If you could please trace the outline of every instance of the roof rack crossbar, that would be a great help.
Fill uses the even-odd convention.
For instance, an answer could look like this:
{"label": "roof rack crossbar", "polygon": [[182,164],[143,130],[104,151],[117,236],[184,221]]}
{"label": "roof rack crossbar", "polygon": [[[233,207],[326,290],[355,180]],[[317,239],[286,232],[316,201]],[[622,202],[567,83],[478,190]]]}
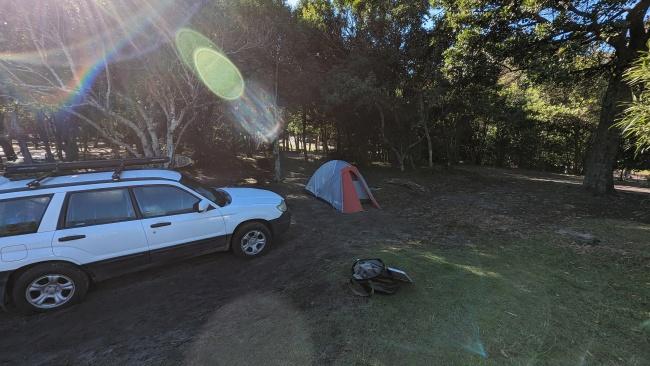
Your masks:
{"label": "roof rack crossbar", "polygon": [[30,188],[38,188],[43,180],[44,180],[52,176],[56,173],[56,170],[46,173],[35,179],[27,183],[27,187]]}
{"label": "roof rack crossbar", "polygon": [[156,158],[144,158],[122,159],[100,160],[79,161],[67,162],[49,163],[27,164],[9,165],[5,167],[5,176],[9,175],[43,173],[56,174],[61,172],[70,171],[91,169],[114,168],[119,169],[120,173],[125,167],[143,165],[164,164],[170,161],[168,157],[158,157]]}

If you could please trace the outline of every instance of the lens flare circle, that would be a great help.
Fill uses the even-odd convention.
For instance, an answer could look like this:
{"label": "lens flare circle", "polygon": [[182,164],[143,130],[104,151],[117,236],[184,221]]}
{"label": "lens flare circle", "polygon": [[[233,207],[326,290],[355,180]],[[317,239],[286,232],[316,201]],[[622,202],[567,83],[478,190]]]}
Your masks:
{"label": "lens flare circle", "polygon": [[214,94],[226,100],[232,101],[240,98],[243,94],[245,86],[243,78],[237,67],[223,54],[213,49],[204,47],[199,47],[194,51],[193,56],[194,66],[200,79]]}
{"label": "lens flare circle", "polygon": [[174,37],[175,45],[181,59],[186,66],[196,72],[197,71],[195,67],[193,58],[195,50],[202,48],[212,49],[219,52],[222,52],[220,48],[215,45],[212,41],[202,34],[189,28],[180,28],[176,33]]}

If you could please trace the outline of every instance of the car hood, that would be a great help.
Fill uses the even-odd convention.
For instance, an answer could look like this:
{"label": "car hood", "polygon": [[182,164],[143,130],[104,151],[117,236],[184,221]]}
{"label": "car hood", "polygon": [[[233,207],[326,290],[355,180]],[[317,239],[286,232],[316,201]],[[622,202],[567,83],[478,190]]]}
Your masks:
{"label": "car hood", "polygon": [[231,197],[231,203],[235,205],[250,204],[280,204],[282,197],[275,193],[267,190],[251,188],[218,188],[228,193]]}

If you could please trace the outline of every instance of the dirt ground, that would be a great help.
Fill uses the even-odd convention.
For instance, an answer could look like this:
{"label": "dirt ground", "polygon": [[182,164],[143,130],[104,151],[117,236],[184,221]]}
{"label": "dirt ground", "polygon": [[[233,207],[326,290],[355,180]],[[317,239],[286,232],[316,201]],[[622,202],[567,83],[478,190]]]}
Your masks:
{"label": "dirt ground", "polygon": [[[293,214],[293,226],[265,257],[250,261],[238,259],[227,253],[205,256],[166,267],[129,275],[97,284],[90,291],[85,302],[58,313],[25,317],[0,313],[0,365],[129,365],[340,364],[395,364],[390,362],[375,362],[358,349],[347,325],[355,326],[355,314],[366,306],[368,300],[352,296],[346,288],[347,271],[355,257],[377,254],[423,242],[437,250],[452,249],[459,253],[503,240],[525,240],[541,235],[549,235],[578,252],[594,252],[650,272],[650,254],[644,240],[608,241],[607,228],[578,225],[592,219],[636,224],[645,229],[650,221],[650,191],[638,188],[622,188],[615,197],[597,198],[583,192],[576,177],[521,171],[471,167],[404,173],[382,167],[370,167],[362,170],[382,208],[345,216],[305,193],[304,184],[317,165],[292,156],[286,160],[287,177],[284,184],[270,184],[264,172],[253,168],[234,177],[205,171],[195,173],[215,183],[262,186],[284,195]],[[389,178],[406,178],[427,188],[424,194],[385,182]],[[513,353],[502,348],[489,351],[505,359]],[[649,299],[635,298],[637,307],[650,308]],[[648,345],[648,338],[641,335],[637,344]],[[647,361],[642,352],[633,360]],[[421,352],[404,346],[409,353]]]}

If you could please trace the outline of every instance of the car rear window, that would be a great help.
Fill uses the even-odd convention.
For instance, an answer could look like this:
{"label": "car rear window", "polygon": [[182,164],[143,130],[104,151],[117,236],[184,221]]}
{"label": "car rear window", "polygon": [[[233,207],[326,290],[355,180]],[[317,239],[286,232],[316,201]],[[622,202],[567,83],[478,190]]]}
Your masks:
{"label": "car rear window", "polygon": [[52,196],[42,196],[19,198],[0,201],[0,237],[28,234],[37,232],[39,225]]}
{"label": "car rear window", "polygon": [[71,193],[69,199],[67,206],[65,225],[68,228],[111,223],[130,220],[136,218],[136,214],[127,189],[110,189],[108,190],[103,190],[79,192]]}

